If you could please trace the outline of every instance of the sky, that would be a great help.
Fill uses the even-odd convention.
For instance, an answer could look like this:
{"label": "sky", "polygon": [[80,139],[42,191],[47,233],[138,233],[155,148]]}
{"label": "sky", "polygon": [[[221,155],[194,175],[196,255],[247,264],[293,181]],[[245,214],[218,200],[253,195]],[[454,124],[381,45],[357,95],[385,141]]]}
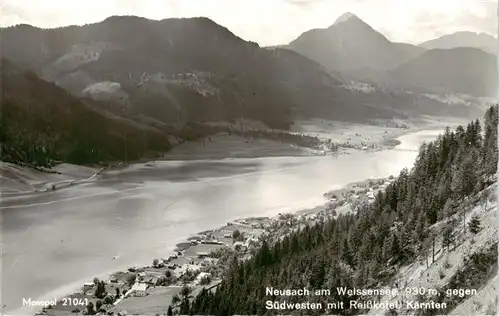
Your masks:
{"label": "sky", "polygon": [[416,44],[458,31],[484,32],[497,37],[498,31],[498,0],[310,0],[306,1],[296,0],[87,0],[83,1],[69,0],[0,0],[0,25],[7,26],[23,23],[45,28],[99,22],[112,15],[135,15],[157,20],[176,17],[194,17],[205,16],[226,27],[235,34],[245,40],[257,42],[262,46],[287,44],[305,31],[315,28],[325,28],[333,24],[337,18],[346,12],[352,12],[392,41]]}

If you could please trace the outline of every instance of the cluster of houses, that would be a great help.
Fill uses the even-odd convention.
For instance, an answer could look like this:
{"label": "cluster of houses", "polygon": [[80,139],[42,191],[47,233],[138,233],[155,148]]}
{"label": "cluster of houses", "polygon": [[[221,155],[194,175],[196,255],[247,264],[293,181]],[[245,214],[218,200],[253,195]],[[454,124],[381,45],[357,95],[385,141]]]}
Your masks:
{"label": "cluster of houses", "polygon": [[244,219],[236,221],[235,220],[235,224],[231,223],[228,223],[228,226],[237,225],[247,228],[254,229],[261,229],[265,228],[268,218],[259,218],[255,219]]}
{"label": "cluster of houses", "polygon": [[137,274],[135,282],[132,286],[128,293],[128,295],[137,297],[142,296],[146,296],[146,290],[150,287],[154,287],[158,285],[162,277],[163,277],[161,273],[156,272],[152,271],[144,271]]}
{"label": "cluster of houses", "polygon": [[318,222],[323,222],[328,218],[334,217],[338,214],[335,211],[342,206],[349,206],[354,210],[362,203],[371,203],[375,198],[379,190],[383,190],[395,180],[392,176],[388,179],[380,180],[374,180],[364,184],[354,185],[349,189],[338,192],[331,192],[324,195],[330,200],[326,208],[318,212],[306,214],[281,214],[271,219],[263,226],[269,235],[270,240],[280,239],[285,235],[307,224],[314,224]]}
{"label": "cluster of houses", "polygon": [[363,200],[373,201],[375,198],[378,191],[384,189],[395,180],[391,177],[389,179],[383,180],[371,180],[367,183],[360,184],[351,186],[350,189],[343,192],[339,192],[339,194],[336,192],[329,192],[324,195],[330,200],[330,202],[337,206],[342,206],[347,203],[351,203],[356,202]]}
{"label": "cluster of houses", "polygon": [[201,95],[206,96],[216,95],[218,89],[211,85],[207,79],[209,79],[213,76],[208,72],[202,72],[192,73],[188,73],[184,73],[176,74],[171,76],[170,82],[186,86],[194,90]]}
{"label": "cluster of houses", "polygon": [[[135,282],[129,291],[127,295],[138,297],[145,296],[148,288],[155,287],[159,285],[162,278],[164,278],[163,273],[150,270],[137,273]],[[177,278],[178,278],[185,274],[189,270],[194,273],[197,273],[197,278],[193,281],[193,285],[197,285],[204,278],[211,275],[209,273],[203,272],[199,272],[201,268],[209,264],[214,264],[216,261],[216,259],[210,258],[206,258],[207,260],[203,260],[194,265],[194,262],[188,263],[181,265],[175,265],[173,272]]]}
{"label": "cluster of houses", "polygon": [[[171,270],[173,275],[176,279],[180,279],[188,270],[192,272],[194,279],[190,283],[195,286],[200,284],[203,279],[212,276],[207,272],[201,272],[203,268],[216,265],[219,259],[210,257],[210,253],[204,251],[196,252],[194,257],[187,257],[182,260],[175,260],[184,255],[181,251],[171,254],[167,259],[160,259],[157,263],[154,268],[148,268],[136,274],[135,282],[129,290],[126,296],[130,296],[139,297],[147,295],[147,288],[154,287],[164,284],[162,280],[165,276],[166,268]],[[231,239],[231,242],[227,244],[230,250],[240,253],[243,256],[248,256],[252,248],[259,246],[261,238],[270,232],[273,223],[281,222],[285,221],[287,225],[293,225],[291,214],[285,214],[273,219],[268,218],[257,220],[243,220],[233,224],[228,223],[231,229],[208,232],[189,238],[192,245],[206,244],[204,245],[222,245],[226,244],[218,239],[216,235],[218,234],[225,239]],[[241,240],[233,240],[233,234],[234,230],[241,230]],[[129,272],[137,272],[137,268],[130,268]],[[90,288],[94,284],[89,284]]]}

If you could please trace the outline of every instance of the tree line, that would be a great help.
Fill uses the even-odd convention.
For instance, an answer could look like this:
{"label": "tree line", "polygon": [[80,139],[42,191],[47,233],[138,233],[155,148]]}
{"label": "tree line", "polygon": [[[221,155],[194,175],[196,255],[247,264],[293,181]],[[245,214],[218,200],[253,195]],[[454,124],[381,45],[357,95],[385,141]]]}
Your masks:
{"label": "tree line", "polygon": [[[478,120],[452,130],[448,128],[436,140],[422,145],[412,168],[403,170],[385,190],[378,193],[373,203],[363,206],[356,214],[344,215],[298,231],[273,244],[265,242],[253,258],[241,263],[235,257],[228,270],[227,276],[215,292],[204,290],[189,304],[185,302],[178,311],[182,314],[207,314],[220,315],[243,314],[303,314],[318,315],[331,312],[352,316],[366,311],[349,308],[348,301],[362,298],[355,296],[347,296],[337,292],[336,287],[374,288],[386,283],[398,270],[400,266],[417,260],[428,247],[429,236],[433,234],[430,226],[459,212],[461,202],[481,191],[495,181],[498,161],[497,133],[498,119],[498,104],[487,109],[482,126]],[[305,301],[323,303],[334,301],[343,302],[346,308],[334,311],[320,310],[266,310],[265,301],[281,299],[265,295],[265,288],[270,286],[283,289],[291,288],[330,289],[330,296],[282,297],[290,303]],[[479,223],[474,220],[470,229],[477,231]]]}
{"label": "tree line", "polygon": [[40,79],[34,73],[17,71],[8,61],[2,59],[2,96],[0,106],[0,160],[37,167],[50,167],[59,162],[67,162],[77,164],[98,164],[111,161],[136,160],[146,156],[155,157],[156,153],[169,150],[171,146],[167,137],[159,131],[118,118],[100,109],[95,109],[56,85]]}

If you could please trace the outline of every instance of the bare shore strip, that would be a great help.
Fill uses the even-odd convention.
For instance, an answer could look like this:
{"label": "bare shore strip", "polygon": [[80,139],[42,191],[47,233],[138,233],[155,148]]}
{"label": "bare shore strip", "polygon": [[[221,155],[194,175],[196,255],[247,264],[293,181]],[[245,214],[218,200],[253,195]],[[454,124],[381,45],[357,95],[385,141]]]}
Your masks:
{"label": "bare shore strip", "polygon": [[[232,221],[219,228],[201,232],[188,238],[183,242],[179,243],[173,253],[166,253],[163,258],[151,258],[152,264],[139,267],[130,267],[126,270],[113,273],[105,280],[93,279],[83,284],[79,291],[64,297],[73,303],[69,304],[59,301],[54,305],[51,301],[37,314],[53,316],[62,315],[73,315],[87,311],[87,305],[92,304],[94,311],[99,307],[101,315],[126,315],[131,314],[148,315],[165,314],[171,304],[175,308],[179,303],[178,299],[188,288],[193,298],[202,288],[215,289],[222,280],[231,259],[235,254],[241,260],[249,260],[260,246],[263,240],[272,243],[302,227],[325,221],[330,218],[356,211],[361,204],[372,202],[378,191],[383,189],[392,182],[392,177],[385,179],[371,179],[350,184],[342,188],[330,191],[325,193],[325,204],[311,209],[307,209],[293,213],[279,214],[273,217],[253,217]],[[110,260],[116,259],[110,256]]]}
{"label": "bare shore strip", "polygon": [[20,196],[36,193],[47,192],[58,190],[97,181],[99,176],[104,170],[104,168],[98,168],[75,165],[64,163],[58,165],[50,169],[35,169],[4,162],[0,162],[0,195],[4,198]]}
{"label": "bare shore strip", "polygon": [[[431,118],[425,119],[419,118],[418,120],[404,121],[379,121],[371,125],[319,120],[300,121],[293,125],[290,134],[318,137],[321,141],[319,145],[315,143],[310,147],[302,147],[281,141],[257,137],[245,137],[234,134],[223,133],[206,137],[197,141],[185,142],[174,147],[170,152],[165,154],[162,160],[187,160],[292,156],[304,156],[333,154],[344,155],[357,151],[373,151],[392,148],[398,144],[397,138],[402,135],[431,127],[446,126],[457,122],[446,122]],[[8,163],[0,162],[0,197],[6,198],[54,191],[98,181],[100,174],[106,170],[126,168],[128,164],[121,162],[104,168],[73,165],[65,163],[60,164],[53,168],[36,170],[28,167],[23,167]],[[244,122],[240,124],[234,124],[233,128],[251,132],[258,130],[269,132],[265,127],[251,122]],[[149,162],[144,161],[137,164]]]}

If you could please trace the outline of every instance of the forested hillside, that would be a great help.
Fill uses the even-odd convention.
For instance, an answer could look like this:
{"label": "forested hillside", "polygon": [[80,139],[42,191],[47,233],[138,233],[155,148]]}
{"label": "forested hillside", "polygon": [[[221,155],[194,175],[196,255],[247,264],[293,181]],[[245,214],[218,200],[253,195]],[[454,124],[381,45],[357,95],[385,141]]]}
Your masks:
{"label": "forested hillside", "polygon": [[173,147],[171,140],[178,142],[197,140],[210,135],[226,133],[247,137],[264,138],[316,149],[322,148],[323,142],[317,137],[294,134],[279,130],[265,131],[250,130],[238,131],[228,126],[213,126],[204,123],[188,121],[176,128],[156,122],[149,123],[138,116],[114,114],[108,111],[112,105],[106,101],[97,101],[86,98],[79,98],[52,83],[42,80],[33,73],[21,70],[7,59],[2,59],[1,80],[0,127],[1,161],[36,167],[50,167],[59,162],[65,162],[77,164],[104,164],[120,161],[132,161],[144,158],[158,158]]}
{"label": "forested hillside", "polygon": [[337,97],[335,88],[343,83],[317,63],[297,53],[284,49],[270,51],[259,47],[256,43],[244,41],[225,28],[206,18],[166,19],[159,21],[131,16],[113,16],[99,23],[50,29],[41,29],[25,25],[1,29],[4,55],[18,65],[36,72],[41,78],[55,83],[77,96],[86,95],[96,99],[106,99],[118,104],[123,111],[139,113],[168,124],[189,121],[228,121],[243,117],[262,122],[270,127],[286,129],[293,123],[295,111],[312,116],[322,117],[326,116],[341,120],[355,121],[380,117],[391,118],[397,113],[356,102],[347,104]]}
{"label": "forested hillside", "polygon": [[[465,127],[460,126],[454,131],[447,129],[435,141],[422,145],[412,170],[403,170],[393,183],[377,195],[373,203],[364,205],[356,214],[345,215],[312,227],[307,227],[286,237],[273,245],[266,242],[252,259],[242,263],[234,260],[225,279],[215,292],[204,290],[189,304],[186,297],[180,308],[180,313],[225,315],[240,314],[313,314],[318,315],[328,313],[351,315],[367,312],[361,309],[350,309],[347,302],[356,299],[361,300],[367,298],[337,294],[336,287],[359,288],[377,288],[386,284],[402,265],[412,262],[427,251],[437,238],[442,240],[442,245],[451,243],[452,237],[445,234],[437,236],[431,225],[462,211],[462,203],[496,181],[498,157],[497,137],[498,115],[498,104],[487,109],[482,126],[478,119]],[[346,308],[333,311],[327,310],[266,310],[266,300],[278,300],[292,303],[337,301],[345,303]],[[330,296],[296,296],[278,297],[266,296],[266,286],[281,289],[296,289],[306,287],[310,289],[331,289]],[[467,262],[468,266],[479,260],[486,270],[496,263],[496,255],[490,256],[477,255]],[[454,284],[465,277],[458,272],[453,280]],[[466,282],[473,288],[481,285],[476,282]],[[434,311],[422,311],[430,315]]]}
{"label": "forested hillside", "polygon": [[152,128],[93,109],[61,88],[51,83],[42,80],[32,73],[19,70],[6,59],[2,59],[1,81],[0,128],[0,142],[2,146],[0,160],[20,164],[49,167],[59,161],[80,164],[96,164],[100,162],[137,159],[150,155],[154,157],[157,152],[168,150],[171,146],[165,134]]}

